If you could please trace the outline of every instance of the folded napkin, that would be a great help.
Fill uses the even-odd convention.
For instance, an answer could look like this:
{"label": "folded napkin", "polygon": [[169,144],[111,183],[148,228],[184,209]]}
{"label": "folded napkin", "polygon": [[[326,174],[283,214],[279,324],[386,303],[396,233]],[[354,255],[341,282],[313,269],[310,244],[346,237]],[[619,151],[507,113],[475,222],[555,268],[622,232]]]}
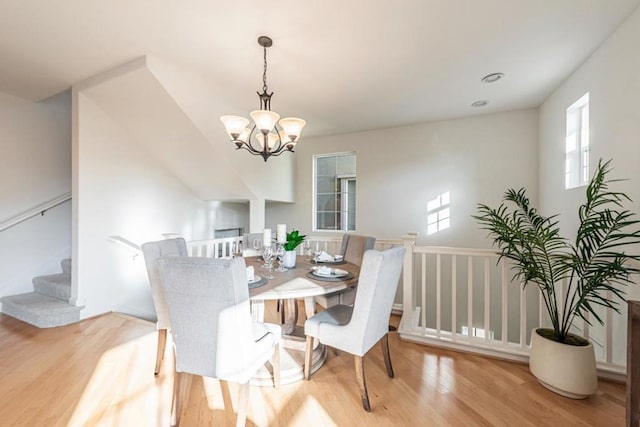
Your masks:
{"label": "folded napkin", "polygon": [[255,280],[254,266],[250,266],[246,268],[247,282],[251,282]]}
{"label": "folded napkin", "polygon": [[316,257],[316,261],[319,262],[334,262],[334,256],[331,255],[324,251],[323,251]]}
{"label": "folded napkin", "polygon": [[315,272],[322,275],[329,275],[334,273],[334,269],[323,266],[315,269]]}

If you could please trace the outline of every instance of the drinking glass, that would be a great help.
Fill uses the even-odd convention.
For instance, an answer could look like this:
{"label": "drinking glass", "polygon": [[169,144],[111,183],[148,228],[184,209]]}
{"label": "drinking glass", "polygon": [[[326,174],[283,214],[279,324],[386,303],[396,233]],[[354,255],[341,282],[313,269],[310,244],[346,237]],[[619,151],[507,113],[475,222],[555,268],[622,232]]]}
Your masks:
{"label": "drinking glass", "polygon": [[278,267],[274,270],[277,272],[282,272],[286,271],[286,267],[285,269],[283,265],[283,260],[285,252],[284,247],[283,245],[277,245],[275,252],[275,256],[276,256],[279,262],[279,263]]}
{"label": "drinking glass", "polygon": [[311,241],[309,240],[304,240],[303,243],[304,254],[308,256],[311,255]]}
{"label": "drinking glass", "polygon": [[316,263],[318,262],[318,258],[319,256],[322,252],[320,244],[320,242],[316,242],[315,247],[313,253],[313,259]]}
{"label": "drinking glass", "polygon": [[273,279],[274,277],[271,273],[273,261],[273,250],[270,246],[268,247],[264,247],[263,250],[263,258],[265,262],[265,264],[261,267],[268,270],[268,276],[264,276],[268,279]]}
{"label": "drinking glass", "polygon": [[262,247],[262,241],[259,239],[254,239],[252,243],[253,248],[257,251],[260,252]]}

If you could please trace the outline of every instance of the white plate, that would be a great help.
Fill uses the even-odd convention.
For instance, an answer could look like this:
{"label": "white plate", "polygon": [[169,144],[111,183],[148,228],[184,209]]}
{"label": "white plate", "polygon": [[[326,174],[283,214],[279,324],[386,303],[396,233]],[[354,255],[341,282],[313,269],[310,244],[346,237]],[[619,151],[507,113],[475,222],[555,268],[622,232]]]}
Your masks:
{"label": "white plate", "polygon": [[248,284],[252,284],[257,282],[263,279],[262,278],[262,277],[258,275],[254,275],[254,280],[248,282]]}
{"label": "white plate", "polygon": [[328,268],[329,272],[328,273],[321,270],[322,269],[317,269],[313,271],[313,274],[323,277],[341,277],[345,276],[349,274],[348,271],[336,268]]}

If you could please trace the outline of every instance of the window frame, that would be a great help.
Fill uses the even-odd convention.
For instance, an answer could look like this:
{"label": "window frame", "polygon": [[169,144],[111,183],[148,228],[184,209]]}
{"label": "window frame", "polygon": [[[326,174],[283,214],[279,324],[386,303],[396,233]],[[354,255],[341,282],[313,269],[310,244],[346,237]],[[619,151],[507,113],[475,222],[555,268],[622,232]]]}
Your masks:
{"label": "window frame", "polygon": [[[589,179],[589,157],[591,141],[590,128],[590,93],[587,92],[566,109],[565,120],[565,140],[564,149],[565,153],[564,170],[564,188],[567,190],[578,188],[588,185]],[[569,150],[569,140],[573,138],[575,147],[573,150]],[[570,134],[570,129],[576,130]]]}
{"label": "window frame", "polygon": [[[321,158],[347,156],[351,155],[355,156],[356,162],[356,174],[338,174],[335,176],[339,179],[344,180],[341,184],[341,190],[343,185],[349,185],[346,183],[350,180],[355,181],[357,189],[357,151],[345,151],[343,152],[337,152],[318,154],[313,154],[312,159],[312,232],[342,233],[356,231],[356,229],[350,230],[348,228],[348,211],[342,211],[342,206],[348,206],[348,194],[341,191],[340,198],[341,198],[341,207],[340,214],[342,218],[343,213],[347,212],[341,224],[347,228],[335,229],[319,229],[317,222],[317,159]],[[357,207],[355,210],[357,216]]]}

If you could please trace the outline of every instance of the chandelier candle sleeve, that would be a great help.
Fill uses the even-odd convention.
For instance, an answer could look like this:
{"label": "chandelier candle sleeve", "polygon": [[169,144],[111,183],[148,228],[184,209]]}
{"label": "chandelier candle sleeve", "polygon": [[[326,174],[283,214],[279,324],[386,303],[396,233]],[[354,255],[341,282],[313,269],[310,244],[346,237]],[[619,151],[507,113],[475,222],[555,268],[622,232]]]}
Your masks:
{"label": "chandelier candle sleeve", "polygon": [[263,232],[263,246],[267,247],[271,246],[272,242],[272,230],[268,228],[265,228]]}
{"label": "chandelier candle sleeve", "polygon": [[278,224],[277,227],[277,243],[281,244],[286,243],[287,239],[286,238],[286,224]]}

